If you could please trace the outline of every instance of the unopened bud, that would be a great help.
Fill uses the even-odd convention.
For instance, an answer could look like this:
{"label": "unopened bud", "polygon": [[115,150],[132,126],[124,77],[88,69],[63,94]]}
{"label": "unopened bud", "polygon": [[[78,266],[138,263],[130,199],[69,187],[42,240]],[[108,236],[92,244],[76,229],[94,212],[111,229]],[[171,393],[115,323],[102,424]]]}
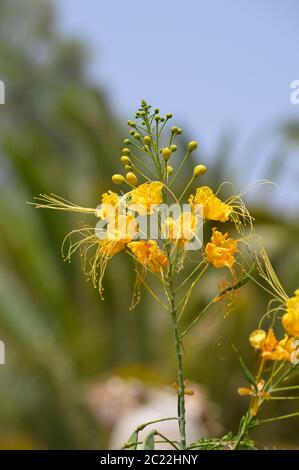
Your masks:
{"label": "unopened bud", "polygon": [[122,151],[123,155],[129,156],[130,154],[131,156],[131,152],[130,149],[126,148],[123,148]]}
{"label": "unopened bud", "polygon": [[122,164],[127,165],[131,163],[131,161],[129,157],[124,155],[120,158]]}
{"label": "unopened bud", "polygon": [[177,149],[177,145],[173,144],[170,146],[170,150],[173,152],[175,152]]}
{"label": "unopened bud", "polygon": [[205,165],[200,164],[195,166],[193,171],[194,177],[197,177],[202,175],[206,173],[207,169]]}
{"label": "unopened bud", "polygon": [[134,172],[128,172],[126,175],[126,179],[129,184],[133,186],[137,186],[138,184],[138,179]]}
{"label": "unopened bud", "polygon": [[112,177],[112,182],[117,185],[121,184],[125,182],[125,179],[123,175],[119,174],[114,174]]}
{"label": "unopened bud", "polygon": [[170,175],[173,173],[173,167],[171,165],[167,165],[167,174]]}
{"label": "unopened bud", "polygon": [[188,150],[190,153],[197,149],[198,145],[199,144],[195,141],[190,141],[192,142],[189,142],[188,146]]}
{"label": "unopened bud", "polygon": [[163,148],[161,154],[162,152],[162,156],[165,161],[168,161],[171,156],[172,152],[171,152],[170,148],[166,147],[167,148]]}
{"label": "unopened bud", "polygon": [[151,143],[151,139],[150,136],[146,136],[148,135],[144,136],[144,140],[143,138],[145,144],[148,145],[152,144]]}

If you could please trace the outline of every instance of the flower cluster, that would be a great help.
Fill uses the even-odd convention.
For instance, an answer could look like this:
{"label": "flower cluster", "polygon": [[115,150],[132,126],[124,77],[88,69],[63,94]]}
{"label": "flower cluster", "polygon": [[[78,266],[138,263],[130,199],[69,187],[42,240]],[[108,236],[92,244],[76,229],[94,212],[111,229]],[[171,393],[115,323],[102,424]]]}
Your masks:
{"label": "flower cluster", "polygon": [[[69,248],[66,254],[67,260],[79,248],[84,260],[83,266],[87,275],[99,289],[102,298],[104,272],[109,260],[120,252],[125,251],[134,258],[135,262],[145,269],[164,277],[175,259],[180,261],[181,265],[189,241],[197,237],[197,229],[201,220],[222,223],[232,220],[237,229],[252,219],[239,196],[232,196],[226,201],[222,201],[217,193],[205,185],[195,186],[194,193],[186,196],[188,190],[197,178],[206,173],[206,167],[202,164],[195,165],[189,181],[185,185],[185,189],[181,195],[177,195],[173,189],[175,181],[185,163],[198,146],[197,141],[191,141],[188,145],[186,154],[179,163],[173,176],[174,168],[168,163],[178,149],[174,141],[183,131],[175,125],[170,128],[169,144],[165,147],[159,147],[160,137],[165,125],[172,116],[169,112],[165,117],[160,117],[157,109],[152,112],[150,106],[143,101],[135,117],[142,123],[128,122],[131,137],[124,140],[120,161],[127,172],[114,174],[111,181],[116,185],[128,186],[127,190],[123,189],[120,193],[108,189],[101,197],[100,206],[96,208],[87,208],[73,204],[60,197],[43,195],[38,197],[36,207],[42,207],[93,214],[101,220],[93,234],[90,226],[71,232],[66,238],[69,242]],[[217,268],[227,268],[232,271],[238,249],[239,239],[235,240],[219,229],[213,228],[209,241],[203,249],[198,249],[199,257],[198,265],[209,264]],[[141,218],[158,213],[158,209],[161,204],[179,203],[185,201],[184,210],[177,216],[170,214],[160,224],[155,238],[148,237]],[[141,152],[146,157],[142,161]]]}
{"label": "flower cluster", "polygon": [[[266,330],[259,327],[250,334],[249,341],[252,347],[259,352],[260,358],[258,372],[256,376],[252,376],[251,384],[251,388],[243,387],[238,389],[239,395],[249,395],[253,397],[250,408],[252,416],[256,416],[264,400],[297,398],[295,397],[287,397],[271,396],[281,390],[287,391],[292,389],[292,387],[279,388],[280,383],[287,380],[299,363],[299,289],[296,290],[293,297],[289,298],[282,287],[263,248],[261,254],[263,265],[258,261],[259,272],[263,280],[267,282],[273,293],[274,298],[270,301],[269,305],[276,304],[274,308],[269,308],[260,323],[265,319],[272,318],[271,326]],[[278,339],[274,329],[274,325],[285,331],[282,339]],[[280,312],[284,312],[281,318],[279,316]],[[270,367],[265,366],[270,362]]]}

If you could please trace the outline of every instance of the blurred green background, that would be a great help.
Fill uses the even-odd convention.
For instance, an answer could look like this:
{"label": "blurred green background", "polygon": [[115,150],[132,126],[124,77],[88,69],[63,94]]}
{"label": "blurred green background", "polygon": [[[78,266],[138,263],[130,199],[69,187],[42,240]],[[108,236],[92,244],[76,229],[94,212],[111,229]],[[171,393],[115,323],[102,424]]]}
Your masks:
{"label": "blurred green background", "polygon": [[[6,103],[0,107],[0,339],[5,342],[7,364],[0,367],[0,448],[103,448],[108,445],[109,431],[96,418],[86,401],[86,390],[89,384],[99,382],[114,375],[138,377],[148,384],[172,384],[175,372],[175,361],[169,322],[165,315],[145,294],[137,310],[129,311],[134,278],[132,266],[122,254],[113,259],[107,270],[105,280],[105,302],[101,302],[97,293],[83,276],[78,257],[70,264],[64,263],[60,255],[60,245],[65,235],[85,219],[77,214],[38,211],[25,203],[40,193],[55,193],[80,204],[91,206],[98,205],[100,194],[109,188],[111,175],[117,170],[121,144],[125,131],[117,112],[106,97],[105,91],[94,84],[87,76],[88,52],[83,42],[67,38],[57,28],[53,5],[49,2],[28,1],[22,10],[20,2],[2,0],[0,4],[0,77],[6,84]],[[240,292],[239,302],[230,316],[224,317],[220,308],[196,327],[186,339],[186,377],[205,385],[210,399],[220,405],[223,430],[236,430],[240,417],[246,408],[247,400],[237,395],[236,390],[244,381],[232,345],[236,345],[249,364],[254,364],[255,357],[248,345],[248,335],[265,309],[268,300],[253,284],[247,284]],[[251,210],[256,219],[256,231],[261,234],[285,288],[290,295],[299,285],[299,225],[296,210],[272,210],[268,192],[266,205],[261,199],[250,198]],[[285,167],[293,158],[298,165],[299,135],[299,121],[284,122],[272,129],[279,143],[268,155],[266,165],[256,177],[287,181]],[[233,139],[224,136],[213,156],[201,154],[201,160],[210,167],[204,182],[216,187],[224,180],[233,180],[237,185],[248,165],[248,161],[236,167],[233,157]],[[280,425],[271,424],[254,435],[260,446],[299,447],[298,418]],[[202,288],[197,289],[186,317],[206,303],[213,276],[209,274]],[[279,415],[294,409],[294,405],[280,404],[266,412]],[[247,153],[258,151],[258,138]]]}

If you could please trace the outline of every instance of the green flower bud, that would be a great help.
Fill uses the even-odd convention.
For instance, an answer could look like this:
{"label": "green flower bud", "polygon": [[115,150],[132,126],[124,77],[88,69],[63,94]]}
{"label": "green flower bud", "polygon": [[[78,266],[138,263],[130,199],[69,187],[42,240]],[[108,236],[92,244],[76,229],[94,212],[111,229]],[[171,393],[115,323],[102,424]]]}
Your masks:
{"label": "green flower bud", "polygon": [[128,139],[124,139],[123,143],[126,145],[131,145],[131,141]]}
{"label": "green flower bud", "polygon": [[173,152],[175,152],[177,149],[177,145],[173,144],[170,146],[170,150]]}
{"label": "green flower bud", "polygon": [[129,184],[133,186],[137,186],[138,184],[138,180],[136,174],[132,172],[128,172],[126,175],[126,179]]}
{"label": "green flower bud", "polygon": [[161,154],[162,152],[162,156],[165,161],[168,161],[171,156],[172,152],[170,149],[171,148],[165,147],[167,148],[163,148]]}
{"label": "green flower bud", "polygon": [[171,129],[171,133],[173,134],[177,134],[178,132],[178,127],[176,126],[172,126]]}
{"label": "green flower bud", "polygon": [[197,149],[198,145],[199,144],[195,141],[190,141],[192,142],[189,142],[188,146],[188,150],[190,153]]}
{"label": "green flower bud", "polygon": [[120,184],[124,183],[125,181],[125,179],[123,175],[119,174],[114,174],[112,177],[112,182],[117,185]]}
{"label": "green flower bud", "polygon": [[148,145],[152,144],[151,143],[151,137],[149,136],[144,136],[144,140],[143,138],[145,144]]}
{"label": "green flower bud", "polygon": [[173,167],[171,165],[167,165],[167,174],[170,175],[173,173]]}
{"label": "green flower bud", "polygon": [[194,177],[197,177],[202,175],[206,173],[207,169],[205,165],[200,164],[195,166],[193,171]]}
{"label": "green flower bud", "polygon": [[131,156],[131,152],[130,149],[126,148],[123,148],[122,151],[123,155],[129,156],[130,154]]}
{"label": "green flower bud", "polygon": [[166,117],[168,118],[166,119],[171,119],[173,117],[172,113],[167,113]]}
{"label": "green flower bud", "polygon": [[127,165],[131,163],[131,161],[129,157],[124,155],[120,158],[122,164]]}

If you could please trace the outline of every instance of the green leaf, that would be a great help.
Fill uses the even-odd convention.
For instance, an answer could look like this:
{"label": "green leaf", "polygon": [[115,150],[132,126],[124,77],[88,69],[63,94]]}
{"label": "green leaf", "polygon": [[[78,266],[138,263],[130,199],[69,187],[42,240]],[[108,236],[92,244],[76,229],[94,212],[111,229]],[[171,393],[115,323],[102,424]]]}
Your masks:
{"label": "green leaf", "polygon": [[243,373],[245,377],[248,381],[251,384],[256,388],[256,380],[255,378],[245,364],[241,356],[239,356],[239,360],[242,368]]}
{"label": "green leaf", "polygon": [[219,293],[219,297],[227,293],[238,289],[245,285],[251,278],[251,274],[253,273],[255,267],[255,263],[253,263],[248,273],[245,274],[238,282],[233,285],[226,288]]}
{"label": "green leaf", "polygon": [[155,431],[151,431],[146,437],[143,443],[142,448],[144,450],[154,450],[155,440],[154,442]]}
{"label": "green leaf", "polygon": [[135,430],[130,437],[126,444],[125,443],[125,448],[128,448],[130,450],[136,450],[137,448],[138,436],[138,432],[139,431]]}

